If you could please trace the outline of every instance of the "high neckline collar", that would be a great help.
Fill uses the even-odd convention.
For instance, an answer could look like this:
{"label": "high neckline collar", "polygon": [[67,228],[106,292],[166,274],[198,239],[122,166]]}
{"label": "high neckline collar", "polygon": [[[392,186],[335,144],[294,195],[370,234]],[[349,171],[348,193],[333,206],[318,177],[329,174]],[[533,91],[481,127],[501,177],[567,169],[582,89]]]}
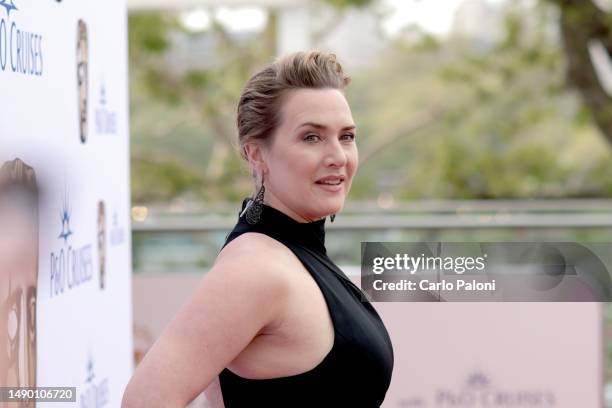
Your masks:
{"label": "high neckline collar", "polygon": [[[310,222],[299,222],[283,212],[266,204],[263,204],[262,214],[258,222],[253,225],[249,224],[246,220],[246,213],[239,217],[239,222],[249,229],[255,232],[264,232],[270,235],[290,242],[295,243],[326,254],[325,243],[325,224],[326,218]],[[240,214],[242,214],[246,206],[251,199],[246,197],[242,203]]]}

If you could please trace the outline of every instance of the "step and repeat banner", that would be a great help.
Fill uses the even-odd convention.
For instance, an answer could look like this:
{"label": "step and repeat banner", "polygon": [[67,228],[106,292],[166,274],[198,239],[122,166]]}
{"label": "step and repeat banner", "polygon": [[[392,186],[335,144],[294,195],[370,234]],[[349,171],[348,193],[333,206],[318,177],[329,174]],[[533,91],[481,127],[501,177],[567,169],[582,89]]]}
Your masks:
{"label": "step and repeat banner", "polygon": [[602,318],[600,304],[587,302],[567,303],[545,302],[464,302],[450,303],[406,302],[375,302],[375,306],[387,326],[394,347],[395,361],[392,381],[382,408],[603,408],[604,361],[602,338]]}
{"label": "step and repeat banner", "polygon": [[[42,402],[23,406],[118,407],[133,368],[131,281],[127,50],[127,17],[125,0],[0,0],[0,386],[21,387],[76,387],[75,402],[58,403]],[[0,402],[0,407],[13,406]]]}

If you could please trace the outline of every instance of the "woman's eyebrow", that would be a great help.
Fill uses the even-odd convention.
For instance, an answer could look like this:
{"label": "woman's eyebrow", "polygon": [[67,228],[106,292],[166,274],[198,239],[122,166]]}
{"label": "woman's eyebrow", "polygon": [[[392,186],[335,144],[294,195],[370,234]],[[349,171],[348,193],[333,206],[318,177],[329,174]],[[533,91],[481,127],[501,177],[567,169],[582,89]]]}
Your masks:
{"label": "woman's eyebrow", "polygon": [[[327,130],[328,128],[327,126],[313,122],[304,122],[296,127],[295,131],[296,130],[302,127],[308,126],[313,127],[318,129]],[[344,131],[348,130],[352,130],[356,128],[357,127],[353,124],[354,125],[347,125],[340,130]]]}

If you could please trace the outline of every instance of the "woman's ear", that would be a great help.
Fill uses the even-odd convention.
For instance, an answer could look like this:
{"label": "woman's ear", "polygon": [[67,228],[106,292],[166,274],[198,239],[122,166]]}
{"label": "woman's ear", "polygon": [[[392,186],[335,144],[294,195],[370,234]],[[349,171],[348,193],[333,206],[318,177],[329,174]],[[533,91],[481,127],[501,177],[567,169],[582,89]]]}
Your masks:
{"label": "woman's ear", "polygon": [[244,148],[245,154],[249,162],[254,170],[258,173],[267,173],[267,168],[264,157],[263,150],[263,146],[259,143],[252,142],[245,145]]}

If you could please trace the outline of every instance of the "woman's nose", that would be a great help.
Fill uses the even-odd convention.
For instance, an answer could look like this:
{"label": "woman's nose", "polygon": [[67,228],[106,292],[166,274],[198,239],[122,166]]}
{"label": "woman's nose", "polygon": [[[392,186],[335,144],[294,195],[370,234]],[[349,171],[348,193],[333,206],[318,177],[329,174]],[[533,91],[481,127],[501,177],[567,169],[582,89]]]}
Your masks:
{"label": "woman's nose", "polygon": [[343,167],[347,162],[347,154],[344,149],[341,143],[337,140],[331,142],[328,148],[326,153],[325,164],[328,166],[339,167]]}

